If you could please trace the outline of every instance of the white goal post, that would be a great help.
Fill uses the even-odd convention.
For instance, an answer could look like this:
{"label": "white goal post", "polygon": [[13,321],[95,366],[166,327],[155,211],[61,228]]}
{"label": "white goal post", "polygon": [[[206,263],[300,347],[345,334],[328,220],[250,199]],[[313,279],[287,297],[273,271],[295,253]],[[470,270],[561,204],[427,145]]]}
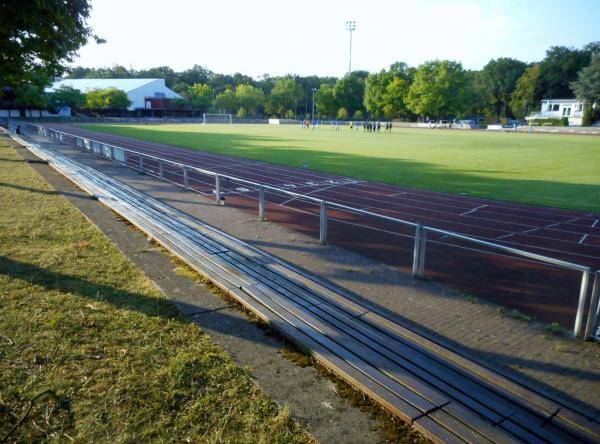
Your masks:
{"label": "white goal post", "polygon": [[232,115],[230,114],[205,114],[207,113],[203,114],[203,122],[204,124],[211,123],[219,123],[232,124]]}

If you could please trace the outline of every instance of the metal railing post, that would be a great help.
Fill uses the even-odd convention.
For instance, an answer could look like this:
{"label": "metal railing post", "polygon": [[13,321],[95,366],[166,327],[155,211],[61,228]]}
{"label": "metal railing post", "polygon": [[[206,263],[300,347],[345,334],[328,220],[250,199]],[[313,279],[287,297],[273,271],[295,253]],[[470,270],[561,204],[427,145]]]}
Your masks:
{"label": "metal railing post", "polygon": [[600,271],[597,271],[595,275],[590,303],[588,311],[588,315],[585,332],[584,333],[584,340],[588,340],[594,334],[594,330],[598,327],[600,312]]}
{"label": "metal railing post", "polygon": [[128,164],[128,155],[126,150],[123,150],[123,160],[124,166],[127,166]]}
{"label": "metal railing post", "polygon": [[590,275],[589,269],[582,273],[582,277],[579,297],[578,304],[575,321],[573,333],[575,337],[579,337],[583,336],[583,316],[589,283],[589,273]]}
{"label": "metal railing post", "polygon": [[116,158],[114,156],[114,148],[113,146],[109,146],[110,158],[112,159]]}
{"label": "metal railing post", "polygon": [[417,223],[415,230],[415,239],[413,257],[413,277],[417,278],[421,277],[420,272],[421,257],[422,249],[422,237],[423,229],[421,224]]}
{"label": "metal railing post", "polygon": [[139,159],[139,165],[140,171],[143,175],[144,171],[144,163],[143,158],[140,154]]}
{"label": "metal railing post", "polygon": [[221,203],[220,181],[220,177],[217,173],[215,176],[215,197],[216,205],[220,205]]}
{"label": "metal railing post", "polygon": [[324,244],[327,242],[328,228],[327,223],[328,215],[327,202],[323,199],[320,204],[320,234],[319,238],[320,244]]}
{"label": "metal railing post", "polygon": [[264,221],[264,209],[265,191],[263,186],[259,187],[259,196],[258,209],[259,215],[258,217],[259,221]]}
{"label": "metal railing post", "polygon": [[188,171],[187,167],[184,166],[183,169],[183,181],[184,189],[187,190],[188,190],[189,184]]}
{"label": "metal railing post", "polygon": [[163,162],[161,161],[159,161],[159,176],[160,180],[163,180],[164,178],[164,171]]}
{"label": "metal railing post", "polygon": [[427,238],[427,231],[426,227],[422,226],[421,235],[421,241],[419,247],[420,251],[419,251],[418,274],[419,277],[422,278],[424,277],[425,263],[426,254]]}

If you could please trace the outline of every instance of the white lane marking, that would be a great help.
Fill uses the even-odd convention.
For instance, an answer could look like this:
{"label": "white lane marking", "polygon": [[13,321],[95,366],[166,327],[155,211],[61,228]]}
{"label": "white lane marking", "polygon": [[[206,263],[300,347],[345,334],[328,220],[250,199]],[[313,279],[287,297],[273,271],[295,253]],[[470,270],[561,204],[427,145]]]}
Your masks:
{"label": "white lane marking", "polygon": [[[339,186],[343,184],[334,184],[336,185],[332,185],[325,187],[316,189],[312,191],[303,194],[306,196],[317,192],[323,191],[337,186]],[[289,199],[280,204],[281,205],[285,205],[295,200],[302,199],[298,197],[293,197]]]}
{"label": "white lane marking", "polygon": [[387,195],[387,197],[393,197],[401,195],[408,194],[408,192],[397,192],[399,193],[395,193]]}
{"label": "white lane marking", "polygon": [[509,234],[508,234],[496,237],[495,239],[497,240],[510,237],[515,235],[513,234],[515,233],[511,233]]}
{"label": "white lane marking", "polygon": [[234,189],[236,189],[236,191],[243,192],[247,192],[251,190],[248,188],[242,187],[238,187]]}
{"label": "white lane marking", "polygon": [[460,214],[460,216],[463,216],[474,212],[478,210],[487,206],[487,204],[485,204],[480,206],[479,206],[475,208],[464,213]]}
{"label": "white lane marking", "polygon": [[555,223],[545,226],[545,228],[548,228],[556,226],[561,224],[561,222],[557,223]]}
{"label": "white lane marking", "polygon": [[282,187],[291,188],[296,188],[296,185],[291,183],[286,183],[282,185],[284,186]]}
{"label": "white lane marking", "polygon": [[540,229],[538,228],[540,227],[538,227],[528,230],[522,232],[522,234],[533,232]]}
{"label": "white lane marking", "polygon": [[571,223],[579,220],[582,218],[575,218],[570,220],[569,220],[563,223]]}
{"label": "white lane marking", "polygon": [[599,221],[600,220],[595,220],[591,227],[593,228],[596,227]]}
{"label": "white lane marking", "polygon": [[588,234],[585,234],[585,236],[584,234],[578,243],[581,244],[585,241],[588,236]]}

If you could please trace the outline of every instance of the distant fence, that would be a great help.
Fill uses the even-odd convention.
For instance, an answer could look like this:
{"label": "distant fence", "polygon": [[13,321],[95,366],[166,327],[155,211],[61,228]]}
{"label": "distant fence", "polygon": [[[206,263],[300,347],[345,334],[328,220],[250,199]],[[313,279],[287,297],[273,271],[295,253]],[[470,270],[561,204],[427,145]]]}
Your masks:
{"label": "distant fence", "polygon": [[[485,247],[519,257],[581,273],[578,301],[573,331],[573,335],[587,339],[594,336],[598,327],[600,312],[600,271],[594,273],[590,267],[527,251],[487,241],[469,236],[408,221],[321,199],[284,189],[193,166],[87,138],[24,122],[19,122],[23,131],[48,137],[59,142],[74,146],[138,171],[173,183],[187,190],[194,191],[190,184],[190,174],[193,173],[214,179],[215,203],[220,206],[221,202],[223,179],[229,184],[234,183],[258,189],[258,220],[265,220],[265,192],[273,192],[317,205],[319,209],[319,241],[326,244],[328,237],[328,212],[332,209],[346,211],[359,216],[374,218],[414,228],[414,247],[412,257],[412,272],[414,277],[419,278],[425,277],[427,234],[434,233],[465,242],[472,245]],[[590,284],[593,279],[593,289],[589,291]],[[14,130],[15,121],[11,125]]]}

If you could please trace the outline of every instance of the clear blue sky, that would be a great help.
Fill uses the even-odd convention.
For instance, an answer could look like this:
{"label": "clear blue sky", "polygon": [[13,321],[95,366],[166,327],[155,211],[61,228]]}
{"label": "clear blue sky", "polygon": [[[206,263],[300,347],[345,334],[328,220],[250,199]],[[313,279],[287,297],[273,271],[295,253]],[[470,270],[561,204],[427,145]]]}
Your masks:
{"label": "clear blue sky", "polygon": [[396,61],[403,61],[413,66],[432,59],[450,59],[460,61],[467,69],[479,69],[492,58],[511,57],[530,62],[542,59],[547,48],[553,45],[580,47],[591,41],[600,40],[600,0],[521,0],[475,1],[431,0],[425,1],[383,0],[372,2],[362,0],[326,1],[304,0],[300,1],[184,0],[92,0],[93,9],[90,22],[97,34],[108,41],[102,45],[91,43],[82,48],[74,64],[89,67],[109,66],[119,64],[136,69],[167,65],[178,71],[199,64],[219,73],[241,72],[256,77],[264,73],[279,75],[291,73],[341,76],[348,70],[349,34],[345,29],[345,20],[356,20],[357,28],[353,35],[352,68],[377,71]]}

